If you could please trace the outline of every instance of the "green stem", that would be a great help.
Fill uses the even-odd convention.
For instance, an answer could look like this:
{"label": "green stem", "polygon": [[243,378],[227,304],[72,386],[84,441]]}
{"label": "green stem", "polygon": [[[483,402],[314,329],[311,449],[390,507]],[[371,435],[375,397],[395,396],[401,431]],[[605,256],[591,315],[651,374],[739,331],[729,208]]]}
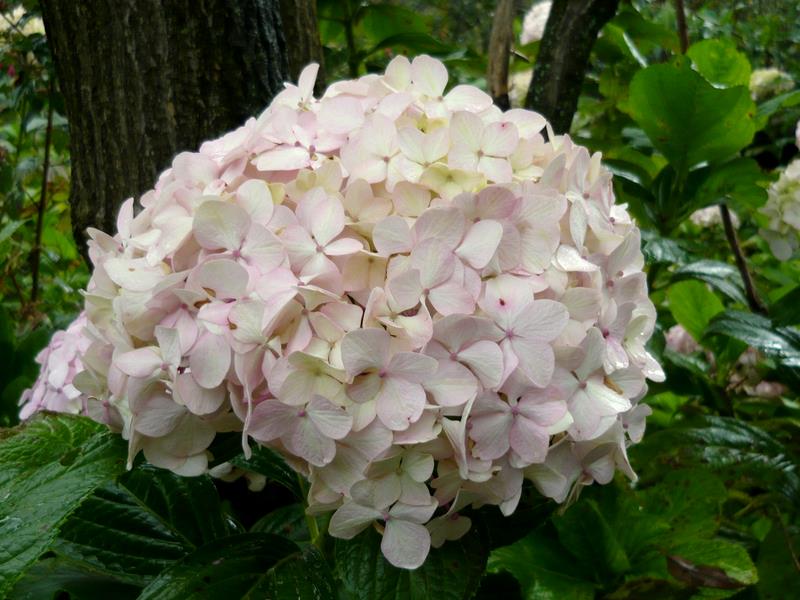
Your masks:
{"label": "green stem", "polygon": [[308,495],[308,484],[304,477],[297,473],[296,476],[303,495],[303,502],[304,514],[312,545],[322,549],[322,538],[324,538],[324,532],[321,533],[316,518],[306,512],[308,505],[307,497]]}
{"label": "green stem", "polygon": [[349,76],[357,79],[359,70],[359,62],[355,40],[353,24],[357,11],[353,12],[350,8],[350,4],[348,1],[347,5],[348,15],[344,22],[345,35],[348,51],[348,55],[347,60],[349,72]]}

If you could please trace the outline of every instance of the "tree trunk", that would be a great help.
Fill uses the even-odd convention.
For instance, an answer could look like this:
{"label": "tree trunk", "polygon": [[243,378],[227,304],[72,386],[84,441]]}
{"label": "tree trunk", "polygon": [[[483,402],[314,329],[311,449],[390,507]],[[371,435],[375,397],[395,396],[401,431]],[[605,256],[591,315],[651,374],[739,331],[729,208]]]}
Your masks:
{"label": "tree trunk", "polygon": [[182,150],[196,150],[203,141],[240,126],[249,116],[259,114],[282,87],[287,74],[286,46],[281,32],[278,0],[89,0],[41,0],[43,18],[69,120],[72,175],[70,198],[73,231],[80,248],[84,249],[84,230],[90,226],[114,233],[117,208],[127,197],[136,196],[153,187],[159,172],[168,167],[174,155]]}
{"label": "tree trunk", "polygon": [[325,90],[325,80],[323,54],[318,25],[316,0],[280,0],[282,22],[284,37],[287,41],[289,75],[292,81],[296,81],[303,68],[310,63],[315,62],[321,66],[315,83],[315,91],[318,96]]}
{"label": "tree trunk", "polygon": [[497,106],[503,110],[507,110],[511,107],[508,92],[508,86],[510,55],[513,36],[513,28],[515,0],[498,0],[495,10],[489,44],[487,78],[489,92]]}
{"label": "tree trunk", "polygon": [[591,50],[600,30],[615,14],[619,0],[554,0],[547,23],[535,65],[533,77],[526,99],[526,107],[540,113],[548,119],[556,133],[568,133],[576,109]]}

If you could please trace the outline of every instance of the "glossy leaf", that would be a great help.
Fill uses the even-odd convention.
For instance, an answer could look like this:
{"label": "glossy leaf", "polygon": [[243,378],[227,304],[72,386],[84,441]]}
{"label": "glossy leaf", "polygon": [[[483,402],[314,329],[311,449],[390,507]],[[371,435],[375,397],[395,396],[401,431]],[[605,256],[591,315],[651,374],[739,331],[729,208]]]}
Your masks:
{"label": "glossy leaf", "polygon": [[138,597],[142,587],[124,583],[112,577],[84,569],[79,565],[62,558],[47,558],[38,562],[30,568],[14,587],[9,597],[18,600],[49,600],[64,597],[65,593],[70,600],[106,600],[110,598],[117,600],[133,600]]}
{"label": "glossy leaf", "polygon": [[667,292],[670,310],[675,318],[692,336],[696,340],[701,340],[706,328],[713,317],[724,310],[724,306],[714,293],[709,290],[705,283],[695,280],[685,280],[671,285]]}
{"label": "glossy leaf", "polygon": [[334,553],[337,572],[345,597],[355,600],[366,600],[376,598],[400,598],[411,600],[426,600],[432,598],[439,600],[460,600],[469,598],[477,586],[485,567],[488,553],[477,533],[473,531],[459,541],[447,542],[439,549],[432,549],[423,565],[414,571],[395,568],[384,559],[380,549],[381,537],[374,529],[370,528],[351,540],[336,540]]}
{"label": "glossy leaf", "polygon": [[121,473],[125,466],[125,444],[120,437],[108,431],[106,427],[84,418],[61,415],[44,415],[29,423],[4,434],[0,441],[0,517],[0,596],[3,596],[29,565],[50,546],[57,534],[60,523],[71,513],[97,488]]}
{"label": "glossy leaf", "polygon": [[740,274],[733,265],[713,260],[701,260],[678,267],[673,274],[673,281],[681,281],[687,279],[696,279],[707,283],[734,301],[746,305],[747,303]]}
{"label": "glossy leaf", "polygon": [[787,367],[800,368],[800,333],[790,328],[775,327],[768,318],[744,311],[729,310],[715,317],[711,322],[706,330],[706,336],[715,335],[724,335],[741,341],[760,350],[765,354],[773,357]]}
{"label": "glossy leaf", "polygon": [[688,49],[687,54],[692,60],[698,72],[710,83],[727,87],[734,86],[749,86],[751,67],[747,57],[736,49],[735,45],[728,40],[720,39],[707,39],[695,43]]}

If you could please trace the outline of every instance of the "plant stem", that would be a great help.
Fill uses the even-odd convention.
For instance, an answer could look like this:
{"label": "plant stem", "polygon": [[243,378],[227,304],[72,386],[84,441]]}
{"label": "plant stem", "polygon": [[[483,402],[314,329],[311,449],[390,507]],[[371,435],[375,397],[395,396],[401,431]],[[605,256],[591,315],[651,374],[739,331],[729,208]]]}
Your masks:
{"label": "plant stem", "polygon": [[683,0],[675,0],[676,19],[680,45],[680,50],[682,54],[685,54],[689,46],[688,31],[685,13],[684,2]]}
{"label": "plant stem", "polygon": [[346,42],[347,43],[348,55],[347,60],[349,72],[349,76],[353,78],[358,78],[359,63],[353,28],[353,22],[357,12],[352,11],[349,2],[347,4],[348,15],[343,24],[344,26]]}
{"label": "plant stem", "polygon": [[50,150],[52,134],[53,120],[53,79],[51,79],[49,84],[48,99],[48,113],[45,137],[45,141],[42,182],[37,214],[36,229],[34,244],[31,252],[32,274],[31,304],[35,304],[38,298],[39,280],[39,275],[41,260],[41,241],[45,208],[46,207],[48,175],[50,163]]}
{"label": "plant stem", "polygon": [[766,314],[766,310],[758,295],[753,281],[751,276],[734,227],[729,209],[724,202],[719,205],[726,237],[734,256],[736,264],[742,278],[749,307],[753,312],[761,314]]}
{"label": "plant stem", "polygon": [[296,475],[301,491],[303,494],[303,501],[304,515],[309,533],[311,544],[322,550],[322,539],[324,536],[320,531],[317,521],[315,517],[305,512],[308,507],[307,501],[308,489],[307,483],[303,476],[298,473]]}

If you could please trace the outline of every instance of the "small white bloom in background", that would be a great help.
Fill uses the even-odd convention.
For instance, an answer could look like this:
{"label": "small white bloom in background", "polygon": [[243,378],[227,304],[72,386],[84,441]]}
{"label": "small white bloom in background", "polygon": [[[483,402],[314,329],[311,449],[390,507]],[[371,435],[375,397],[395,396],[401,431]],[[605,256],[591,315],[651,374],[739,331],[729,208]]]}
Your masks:
{"label": "small white bloom in background", "polygon": [[768,199],[766,203],[759,211],[767,218],[767,225],[759,231],[767,241],[773,254],[780,260],[788,260],[797,250],[800,245],[800,159],[796,159],[788,165],[777,181],[772,184],[768,191]]}
{"label": "small white bloom in background", "polygon": [[[544,494],[562,503],[581,486],[610,481],[616,469],[633,478],[626,450],[644,434],[646,379],[662,381],[664,374],[645,346],[655,326],[655,310],[647,295],[639,232],[624,205],[615,205],[611,177],[600,160],[566,136],[544,135],[548,123],[539,114],[517,109],[503,113],[477,88],[458,84],[445,94],[449,74],[441,61],[425,56],[393,59],[384,74],[333,84],[320,99],[312,95],[317,66],[312,65],[257,118],[194,153],[181,153],[140,201],[135,217],[132,198],[122,206],[115,237],[91,230],[90,254],[95,269],[86,291],[86,311],[67,332],[58,333],[39,359],[44,368],[35,386],[23,396],[22,418],[42,409],[79,412],[115,427],[129,443],[129,463],[141,451],[150,463],[186,476],[208,472],[209,447],[219,432],[240,431],[246,453],[254,441],[278,452],[309,480],[308,513],[333,512],[329,533],[347,539],[372,526],[382,534],[382,553],[393,566],[411,569],[422,565],[430,549],[467,534],[469,508],[494,504],[506,516],[516,509],[526,477]],[[216,476],[234,478],[240,472],[217,467]],[[536,5],[543,22],[549,2]]]}
{"label": "small white bloom in background", "polygon": [[671,350],[680,354],[689,354],[701,350],[700,346],[682,325],[678,324],[673,326],[665,333],[666,343],[666,347]]}
{"label": "small white bloom in background", "polygon": [[535,3],[524,16],[520,38],[520,42],[522,45],[541,40],[543,36],[546,24],[551,10],[552,4],[551,0],[546,0]]}
{"label": "small white bloom in background", "polygon": [[795,83],[791,75],[776,68],[765,68],[763,69],[756,69],[752,71],[749,83],[749,88],[753,99],[757,101],[765,100],[791,90],[795,87]]}
{"label": "small white bloom in background", "polygon": [[[722,224],[722,219],[719,205],[712,205],[695,211],[689,217],[691,222],[695,225],[702,228],[707,228]],[[740,222],[738,215],[730,210],[732,224],[735,228],[739,228]]]}

